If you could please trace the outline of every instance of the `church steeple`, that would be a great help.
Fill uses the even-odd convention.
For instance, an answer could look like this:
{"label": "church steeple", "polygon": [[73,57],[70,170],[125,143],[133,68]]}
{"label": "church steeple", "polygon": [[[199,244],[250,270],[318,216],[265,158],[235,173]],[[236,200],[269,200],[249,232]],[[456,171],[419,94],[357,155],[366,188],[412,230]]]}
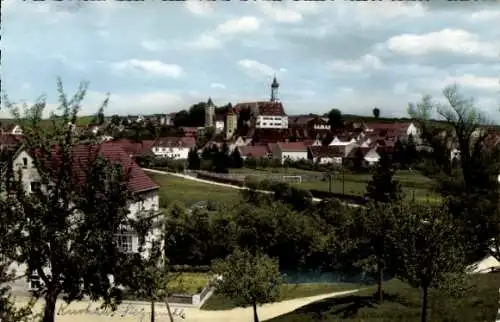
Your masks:
{"label": "church steeple", "polygon": [[274,75],[273,81],[271,85],[271,102],[279,102],[278,92],[279,88],[279,84],[276,78],[276,75]]}

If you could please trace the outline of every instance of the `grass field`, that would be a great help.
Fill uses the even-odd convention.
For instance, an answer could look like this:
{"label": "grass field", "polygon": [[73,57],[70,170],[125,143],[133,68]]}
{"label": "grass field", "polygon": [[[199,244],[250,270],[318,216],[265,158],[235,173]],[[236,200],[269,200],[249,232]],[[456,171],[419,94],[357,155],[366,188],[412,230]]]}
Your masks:
{"label": "grass field", "polygon": [[[402,170],[395,173],[394,178],[399,181],[407,197],[423,201],[440,201],[439,196],[433,190],[434,184],[433,180],[415,171]],[[354,195],[363,195],[366,190],[366,186],[372,177],[371,173],[356,174],[348,173],[343,174],[335,173],[332,182],[331,191],[335,193],[342,193]],[[256,169],[243,168],[241,169],[231,169],[232,173],[251,175],[265,179],[267,175],[320,175],[325,174],[321,172],[290,168],[274,168]],[[296,184],[297,187],[308,190],[313,189],[325,191],[329,191],[330,187],[330,183],[326,180],[324,181],[319,180],[315,181],[304,181]]]}
{"label": "grass field", "polygon": [[183,272],[174,279],[168,283],[169,290],[174,293],[179,293],[196,294],[200,292],[207,284],[209,280],[209,275],[202,273],[191,273]]}
{"label": "grass field", "polygon": [[[357,289],[361,287],[357,284],[341,283],[311,283],[309,284],[285,284],[281,286],[280,293],[280,301],[292,299],[312,296],[329,293]],[[201,309],[206,310],[225,310],[237,307],[236,303],[232,300],[218,294],[214,294],[205,302]]]}
{"label": "grass field", "polygon": [[[357,293],[336,298],[332,298],[316,302],[279,317],[269,320],[273,322],[310,322],[314,321],[331,322],[347,321],[352,322],[415,322],[420,321],[420,292],[399,281],[390,281],[385,286],[386,300],[380,304],[373,301],[373,288]],[[467,293],[459,298],[452,298],[448,295],[431,291],[429,301],[429,312],[428,321],[435,322],[468,322],[479,321],[484,322],[495,321],[498,305],[498,292],[500,285],[500,274],[478,274],[471,277]]]}
{"label": "grass field", "polygon": [[159,196],[162,207],[166,204],[176,201],[184,203],[188,207],[200,201],[217,201],[230,202],[239,200],[239,190],[225,187],[198,182],[165,174],[157,174],[148,172],[148,174],[160,187]]}
{"label": "grass field", "polygon": [[[88,125],[94,120],[95,116],[94,115],[90,115],[88,116],[81,116],[77,117],[77,121],[76,122],[78,126],[81,126]],[[15,122],[15,119],[5,118],[4,119],[0,119],[0,123],[4,125],[9,125]],[[44,119],[40,121],[40,122],[42,126],[49,126],[52,122],[48,119]],[[107,117],[104,118],[107,119]]]}

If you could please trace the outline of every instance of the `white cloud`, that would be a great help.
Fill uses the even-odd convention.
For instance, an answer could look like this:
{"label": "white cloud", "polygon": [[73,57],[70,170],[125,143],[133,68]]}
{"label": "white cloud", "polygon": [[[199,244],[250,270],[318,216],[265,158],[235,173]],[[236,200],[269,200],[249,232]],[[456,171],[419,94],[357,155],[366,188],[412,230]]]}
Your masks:
{"label": "white cloud", "polygon": [[488,57],[497,57],[500,50],[500,42],[493,43],[491,42],[481,42],[478,35],[469,32],[461,29],[449,29],[447,28],[440,31],[432,32],[425,34],[404,34],[392,37],[386,43],[387,47],[391,52],[409,55],[425,55],[440,52],[481,56]]}
{"label": "white cloud", "polygon": [[214,10],[213,9],[210,3],[205,1],[193,0],[189,0],[185,2],[185,6],[188,11],[195,15],[202,16],[206,15],[212,12]]}
{"label": "white cloud", "polygon": [[[105,114],[110,114],[119,113],[123,111],[147,111],[147,113],[155,113],[171,111],[179,107],[183,101],[179,95],[173,93],[161,91],[156,91],[152,92],[128,94],[111,93],[109,103]],[[84,101],[84,106],[81,115],[95,113],[95,112],[99,105],[105,99],[105,94],[98,92],[89,92]]]}
{"label": "white cloud", "polygon": [[500,21],[500,10],[495,10],[489,9],[491,10],[483,10],[472,13],[468,18],[469,21],[474,22],[499,21]]}
{"label": "white cloud", "polygon": [[500,90],[500,82],[498,77],[489,77],[479,76],[471,74],[464,74],[464,75],[453,77],[449,77],[444,81],[449,84],[456,83],[464,87],[479,89],[490,91],[494,92]]}
{"label": "white cloud", "polygon": [[257,61],[248,59],[244,59],[239,61],[238,64],[245,72],[251,76],[260,76],[264,75],[269,76],[273,75],[274,71],[275,70],[271,67],[267,65]]}
{"label": "white cloud", "polygon": [[261,1],[258,4],[259,9],[267,16],[272,19],[278,22],[290,23],[294,23],[302,21],[303,17],[301,13],[293,10],[282,5],[282,3],[272,3]]}
{"label": "white cloud", "polygon": [[164,77],[177,78],[183,75],[183,69],[181,66],[173,64],[166,64],[158,60],[143,60],[132,59],[113,63],[111,66],[113,70],[120,73],[125,72],[138,72],[146,74],[153,76]]}
{"label": "white cloud", "polygon": [[222,45],[222,41],[208,34],[201,34],[199,38],[194,41],[189,42],[188,41],[187,46],[195,49],[213,49],[220,48]]}
{"label": "white cloud", "polygon": [[285,68],[280,68],[279,71],[283,73],[286,73],[288,70]]}
{"label": "white cloud", "polygon": [[339,72],[359,72],[372,69],[380,69],[384,66],[381,60],[376,56],[369,54],[367,54],[359,59],[353,60],[335,60],[327,63],[327,68],[332,71]]}
{"label": "white cloud", "polygon": [[215,82],[216,83],[211,83],[210,87],[214,89],[224,89],[227,87],[224,84]]}
{"label": "white cloud", "polygon": [[222,23],[216,28],[215,33],[219,35],[230,34],[252,33],[260,28],[260,21],[256,17],[252,16],[244,16],[244,17],[233,19],[227,20],[226,22]]}
{"label": "white cloud", "polygon": [[213,31],[202,33],[196,40],[187,42],[187,46],[196,49],[214,49],[221,48],[223,44],[242,34],[246,34],[254,32],[260,28],[260,22],[255,16],[246,16],[228,20],[218,25]]}
{"label": "white cloud", "polygon": [[141,47],[142,47],[147,50],[153,52],[160,51],[164,49],[166,45],[166,42],[162,40],[144,40],[140,42]]}

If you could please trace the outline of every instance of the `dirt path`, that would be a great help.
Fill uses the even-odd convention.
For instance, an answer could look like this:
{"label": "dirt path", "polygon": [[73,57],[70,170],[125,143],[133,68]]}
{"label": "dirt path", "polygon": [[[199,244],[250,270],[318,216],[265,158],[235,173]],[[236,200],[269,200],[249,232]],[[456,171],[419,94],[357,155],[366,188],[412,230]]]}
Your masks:
{"label": "dirt path", "polygon": [[[56,322],[111,322],[115,321],[130,322],[146,322],[150,321],[150,307],[147,303],[141,302],[135,303],[131,302],[121,304],[115,313],[98,311],[98,303],[86,301],[82,301],[66,305],[63,301],[59,301],[56,307]],[[199,322],[249,322],[253,321],[253,314],[251,308],[239,308],[222,311],[205,311],[198,308],[190,307],[178,307],[172,304],[172,310],[177,313],[174,321]],[[348,291],[338,292],[297,299],[289,300],[277,303],[266,304],[258,308],[259,318],[263,321],[288,313],[313,302],[332,297],[353,293],[360,290],[352,290]],[[165,305],[157,302],[155,312],[158,322],[169,321],[166,312]],[[21,304],[26,303],[27,298],[18,298],[17,303]],[[37,312],[40,312],[43,307],[41,302],[36,305]]]}

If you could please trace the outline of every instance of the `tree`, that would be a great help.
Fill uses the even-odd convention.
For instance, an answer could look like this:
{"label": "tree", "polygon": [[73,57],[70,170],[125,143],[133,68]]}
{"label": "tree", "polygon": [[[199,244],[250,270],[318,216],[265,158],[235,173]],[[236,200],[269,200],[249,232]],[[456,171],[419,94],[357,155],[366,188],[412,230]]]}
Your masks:
{"label": "tree", "polygon": [[[10,247],[19,251],[10,255],[13,260],[26,266],[26,274],[29,278],[36,273],[42,282],[34,295],[44,297],[45,303],[43,315],[43,322],[53,322],[57,297],[63,293],[66,303],[88,296],[93,300],[104,299],[104,305],[114,308],[120,299],[120,291],[108,276],[115,276],[120,267],[121,252],[115,238],[123,226],[130,226],[128,203],[133,198],[127,188],[128,175],[121,165],[112,163],[98,155],[99,147],[94,144],[83,144],[70,123],[74,123],[88,86],[83,82],[70,100],[64,92],[62,81],[58,78],[57,87],[59,95],[59,115],[52,114],[50,128],[42,127],[40,123],[46,102],[43,97],[31,107],[24,106],[24,113],[6,98],[4,100],[24,132],[24,146],[33,158],[33,164],[40,178],[40,186],[30,193],[25,190],[20,176],[15,176],[14,193],[0,197],[0,203],[6,214],[13,222],[15,238],[11,238]],[[104,109],[108,102],[107,97],[99,110]]]}
{"label": "tree", "polygon": [[220,151],[215,152],[215,157],[213,160],[213,164],[215,172],[220,173],[228,173],[228,169],[230,165],[230,160],[228,144],[224,143],[221,148]]}
{"label": "tree", "polygon": [[[489,123],[484,115],[475,107],[473,98],[467,98],[462,95],[457,85],[447,86],[442,92],[448,104],[441,104],[433,101],[432,96],[426,95],[418,104],[410,103],[408,111],[411,116],[419,126],[422,140],[432,151],[429,155],[432,163],[438,169],[432,177],[438,182],[438,189],[447,202],[450,211],[462,223],[456,228],[462,231],[461,235],[468,244],[467,256],[471,262],[483,256],[489,251],[492,238],[500,239],[500,232],[495,224],[498,205],[498,183],[496,179],[500,169],[499,165],[499,146],[488,143],[491,136],[486,127]],[[450,157],[451,148],[456,145],[460,151],[460,168],[458,172],[453,169]],[[436,113],[446,121],[438,124],[431,120],[432,113]]]}
{"label": "tree", "polygon": [[121,126],[121,119],[119,115],[115,114],[113,115],[112,116],[110,122],[113,126],[118,127],[120,124]]}
{"label": "tree", "polygon": [[231,156],[231,163],[233,168],[242,168],[243,166],[243,160],[240,153],[238,148],[235,148],[232,153]]}
{"label": "tree", "polygon": [[257,305],[274,301],[279,298],[279,287],[282,282],[282,278],[279,269],[278,261],[258,252],[253,254],[247,250],[236,250],[233,254],[229,255],[225,260],[215,260],[213,264],[213,271],[219,278],[214,281],[215,290],[221,293],[232,299],[236,299],[241,306],[252,305],[254,316],[254,322],[259,322],[257,311]]}
{"label": "tree", "polygon": [[[129,256],[123,266],[117,279],[121,284],[127,287],[133,294],[142,299],[146,299],[150,301],[151,309],[151,322],[155,322],[155,302],[164,300],[165,302],[170,322],[175,322],[172,314],[168,300],[169,293],[169,283],[179,275],[170,272],[168,266],[168,262],[165,256],[165,252],[163,240],[166,238],[163,220],[152,221],[146,219],[141,221],[135,229],[140,232],[139,238],[141,239],[139,252]],[[156,229],[161,230],[156,236],[152,236],[151,240],[147,244],[146,241],[149,232]],[[147,256],[142,256],[142,252],[146,252]]]}
{"label": "tree", "polygon": [[353,171],[360,172],[363,168],[364,163],[365,163],[363,151],[359,148],[356,148],[355,152],[354,157],[352,160]]}
{"label": "tree", "polygon": [[384,274],[388,269],[390,273],[394,273],[395,264],[394,256],[394,252],[390,235],[395,224],[395,216],[391,206],[386,205],[382,206],[376,203],[370,203],[370,205],[358,212],[358,216],[355,216],[358,234],[355,238],[356,245],[358,249],[358,259],[356,264],[362,267],[364,271],[371,275],[374,275],[377,281],[377,295],[379,301],[383,301],[383,291],[382,286],[384,279]]}
{"label": "tree", "polygon": [[380,109],[376,107],[373,109],[373,116],[377,119],[379,118],[380,114]]}
{"label": "tree", "polygon": [[386,152],[381,152],[381,156],[372,177],[372,180],[367,184],[365,197],[375,202],[387,203],[401,198],[401,190],[399,182],[393,179],[394,173],[390,158]]}
{"label": "tree", "polygon": [[337,130],[342,128],[343,126],[343,120],[341,111],[337,109],[333,109],[329,111],[327,115],[328,119],[328,123],[330,126],[332,130]]}
{"label": "tree", "polygon": [[199,170],[201,161],[197,151],[195,148],[192,148],[188,153],[188,169],[195,170]]}
{"label": "tree", "polygon": [[412,286],[421,290],[421,322],[428,321],[427,313],[429,288],[447,288],[450,292],[460,290],[461,281],[466,270],[465,249],[456,227],[456,223],[446,205],[440,205],[420,204],[412,202],[399,204],[396,223],[393,229],[392,237],[398,261],[398,277],[407,282]]}

